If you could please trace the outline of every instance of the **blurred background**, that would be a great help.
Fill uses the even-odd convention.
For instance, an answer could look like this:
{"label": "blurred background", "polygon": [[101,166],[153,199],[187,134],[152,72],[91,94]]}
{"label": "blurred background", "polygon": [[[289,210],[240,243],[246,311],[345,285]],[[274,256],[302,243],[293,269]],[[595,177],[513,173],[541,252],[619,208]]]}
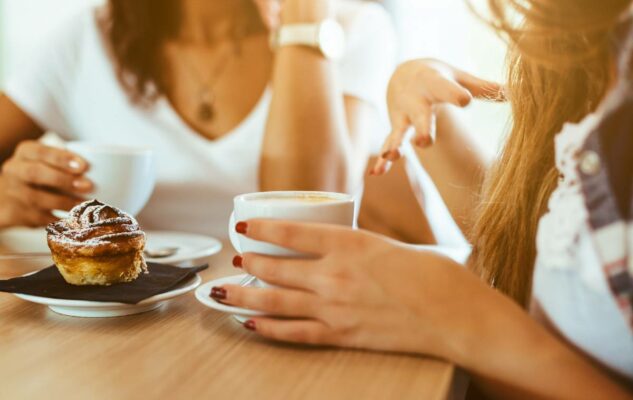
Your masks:
{"label": "blurred background", "polygon": [[[400,38],[400,60],[421,57],[432,57],[439,58],[468,71],[489,79],[503,80],[504,74],[503,68],[505,47],[504,43],[470,12],[464,0],[386,0],[382,2],[393,16]],[[0,0],[0,89],[6,77],[17,67],[20,59],[55,26],[70,18],[81,9],[102,2],[102,0]],[[500,140],[507,126],[509,113],[508,105],[500,105],[477,102],[463,112],[467,123],[473,126],[488,151],[494,152],[498,149]]]}

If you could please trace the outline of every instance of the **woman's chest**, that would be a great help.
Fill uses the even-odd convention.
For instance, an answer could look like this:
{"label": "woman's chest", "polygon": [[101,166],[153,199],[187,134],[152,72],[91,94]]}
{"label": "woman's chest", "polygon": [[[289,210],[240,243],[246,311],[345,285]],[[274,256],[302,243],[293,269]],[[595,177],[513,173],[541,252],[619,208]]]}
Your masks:
{"label": "woman's chest", "polygon": [[633,337],[623,318],[611,293],[601,257],[596,246],[589,222],[589,213],[583,191],[580,173],[583,167],[584,144],[597,123],[597,117],[590,116],[578,124],[568,124],[556,138],[556,166],[562,177],[550,198],[548,211],[540,220],[537,238],[537,258],[533,284],[533,296],[540,304],[553,325],[568,340],[606,365],[630,375],[633,371]]}
{"label": "woman's chest", "polygon": [[218,140],[208,140],[191,129],[178,115],[166,100],[160,99],[153,105],[145,107],[131,103],[114,77],[99,80],[79,79],[68,108],[69,134],[70,139],[134,146],[150,147],[154,152],[158,183],[180,182],[210,187],[220,187],[232,184],[239,186],[244,182],[246,190],[254,190],[256,183],[262,142],[270,95],[267,91],[251,114],[237,128]]}
{"label": "woman's chest", "polygon": [[578,124],[566,124],[563,129],[555,138],[556,167],[559,173],[559,181],[548,202],[548,209],[539,222],[537,238],[537,247],[539,264],[548,268],[561,269],[569,269],[575,265],[576,271],[580,268],[578,264],[578,256],[582,249],[580,242],[581,235],[587,229],[588,219],[588,214],[578,172],[581,150],[584,142],[595,122],[595,117],[591,115]]}
{"label": "woman's chest", "polygon": [[174,46],[166,48],[167,78],[168,85],[165,95],[179,116],[191,129],[207,139],[216,140],[223,137],[240,125],[251,113],[258,103],[269,84],[272,68],[272,55],[264,37],[253,37],[240,42],[237,48],[235,44],[209,52],[203,48],[185,48]]}

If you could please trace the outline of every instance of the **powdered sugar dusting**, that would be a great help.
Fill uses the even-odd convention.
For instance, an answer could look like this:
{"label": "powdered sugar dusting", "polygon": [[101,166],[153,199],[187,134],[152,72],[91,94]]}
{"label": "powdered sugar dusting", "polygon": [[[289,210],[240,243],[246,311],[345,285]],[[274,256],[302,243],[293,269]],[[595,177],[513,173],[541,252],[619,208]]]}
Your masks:
{"label": "powdered sugar dusting", "polygon": [[133,217],[117,208],[103,204],[97,200],[89,200],[74,207],[67,218],[51,224],[47,228],[49,238],[59,244],[74,245],[80,245],[86,247],[95,247],[127,240],[133,238],[144,236],[137,222]]}

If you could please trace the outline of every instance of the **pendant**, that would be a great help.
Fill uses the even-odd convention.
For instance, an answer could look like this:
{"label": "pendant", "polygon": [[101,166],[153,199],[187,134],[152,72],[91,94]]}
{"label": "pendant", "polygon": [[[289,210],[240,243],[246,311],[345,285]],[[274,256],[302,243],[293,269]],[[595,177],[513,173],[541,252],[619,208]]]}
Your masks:
{"label": "pendant", "polygon": [[197,113],[198,117],[201,121],[206,123],[210,121],[214,118],[215,114],[214,105],[214,96],[210,89],[206,86],[202,88],[202,89],[199,95],[199,104]]}
{"label": "pendant", "polygon": [[214,110],[212,104],[208,102],[204,101],[199,105],[198,110],[198,117],[201,121],[206,122],[208,122],[213,119],[214,115]]}

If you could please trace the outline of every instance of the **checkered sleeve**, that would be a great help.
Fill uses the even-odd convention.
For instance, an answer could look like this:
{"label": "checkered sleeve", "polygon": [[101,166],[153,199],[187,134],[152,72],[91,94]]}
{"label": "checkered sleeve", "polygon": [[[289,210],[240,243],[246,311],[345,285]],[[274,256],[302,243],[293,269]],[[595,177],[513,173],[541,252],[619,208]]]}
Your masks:
{"label": "checkered sleeve", "polygon": [[633,104],[633,85],[621,85],[607,101],[603,119],[596,129],[588,138],[579,157],[578,167],[586,206],[589,214],[589,222],[594,242],[601,260],[604,272],[611,292],[628,325],[633,329],[633,180]]}

